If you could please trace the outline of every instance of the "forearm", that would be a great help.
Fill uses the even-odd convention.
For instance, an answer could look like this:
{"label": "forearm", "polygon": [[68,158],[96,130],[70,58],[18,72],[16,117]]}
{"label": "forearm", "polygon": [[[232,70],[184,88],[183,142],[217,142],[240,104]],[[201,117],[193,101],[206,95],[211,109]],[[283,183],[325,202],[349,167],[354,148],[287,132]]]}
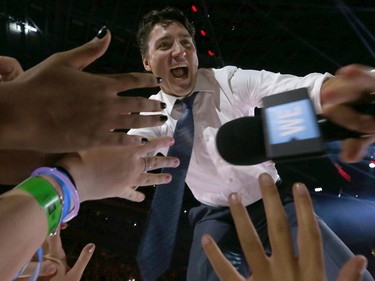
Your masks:
{"label": "forearm", "polygon": [[33,196],[22,190],[12,190],[0,196],[0,248],[2,253],[0,256],[0,271],[2,275],[2,280],[11,280],[17,273],[31,258],[38,248],[43,242],[47,236],[48,226],[46,215]]}

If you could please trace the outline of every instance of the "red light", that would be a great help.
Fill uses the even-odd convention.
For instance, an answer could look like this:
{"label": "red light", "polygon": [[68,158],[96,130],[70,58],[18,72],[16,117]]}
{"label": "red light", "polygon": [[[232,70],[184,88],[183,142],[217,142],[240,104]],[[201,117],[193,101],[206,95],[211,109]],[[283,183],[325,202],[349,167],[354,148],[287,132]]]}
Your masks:
{"label": "red light", "polygon": [[200,30],[200,34],[203,36],[206,36],[206,32],[204,30]]}
{"label": "red light", "polygon": [[198,10],[196,6],[194,5],[191,6],[192,11],[196,13]]}
{"label": "red light", "polygon": [[210,56],[214,56],[214,53],[210,50],[208,50],[208,55]]}

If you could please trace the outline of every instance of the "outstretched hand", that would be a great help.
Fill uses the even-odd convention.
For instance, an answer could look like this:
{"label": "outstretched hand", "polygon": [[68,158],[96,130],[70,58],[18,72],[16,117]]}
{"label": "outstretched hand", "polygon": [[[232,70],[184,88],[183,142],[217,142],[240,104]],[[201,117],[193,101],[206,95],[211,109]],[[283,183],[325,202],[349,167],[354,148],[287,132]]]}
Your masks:
{"label": "outstretched hand", "polygon": [[[95,250],[95,245],[91,243],[86,245],[82,250],[75,264],[71,268],[68,264],[66,254],[63,248],[60,233],[62,229],[66,228],[66,224],[62,224],[61,228],[58,229],[56,235],[50,236],[46,239],[42,246],[43,250],[43,260],[42,262],[38,280],[42,281],[79,281],[81,278]],[[24,280],[28,280],[33,273],[37,265],[36,261],[29,262],[29,264],[18,280],[19,281]]]}
{"label": "outstretched hand", "polygon": [[340,156],[343,161],[350,162],[356,162],[362,159],[367,151],[368,146],[375,142],[375,117],[368,114],[363,114],[355,110],[353,106],[359,104],[369,104],[375,102],[375,73],[373,68],[361,65],[353,64],[340,68],[337,72],[335,79],[324,84],[321,94],[321,99],[323,107],[323,114],[329,119],[339,125],[348,129],[370,134],[368,136],[354,139],[347,139],[342,142],[342,147],[340,152]]}
{"label": "outstretched hand", "polygon": [[[247,279],[239,274],[231,264],[224,256],[216,244],[210,236],[206,235],[202,237],[202,245],[218,277],[223,281],[243,281],[247,280],[258,281],[322,281],[326,280],[323,260],[321,235],[316,218],[314,214],[311,200],[307,188],[301,183],[294,184],[293,191],[299,228],[298,229],[298,256],[295,256],[292,243],[289,224],[276,187],[271,177],[266,174],[261,174],[259,181],[264,203],[272,252],[271,256],[266,256],[261,242],[245,208],[242,204],[240,197],[236,194],[231,194],[228,200],[243,252],[253,274]],[[341,270],[337,281],[360,281],[367,263],[365,258],[357,255],[347,262]]]}
{"label": "outstretched hand", "polygon": [[[100,199],[112,197],[118,197],[139,202],[144,200],[144,194],[135,190],[140,186],[148,186],[167,183],[171,181],[172,177],[170,174],[160,173],[159,174],[147,173],[148,170],[158,169],[164,167],[177,167],[180,163],[178,159],[174,157],[166,157],[160,156],[146,157],[146,154],[150,153],[162,147],[167,147],[174,144],[174,139],[171,137],[161,137],[149,141],[142,145],[137,145],[122,147],[106,147],[94,149],[66,155],[57,165],[62,166],[70,172],[75,181],[81,201]],[[145,171],[145,162],[145,157],[150,165]]]}
{"label": "outstretched hand", "polygon": [[102,39],[96,37],[89,42],[77,48],[65,52],[57,53],[53,55],[34,67],[24,72],[17,61],[3,57],[0,61],[0,73],[3,81],[9,82],[0,83],[0,104],[2,111],[0,122],[1,129],[0,136],[0,149],[18,149],[48,152],[72,152],[102,146],[121,146],[125,144],[141,144],[141,137],[112,132],[115,129],[124,129],[155,126],[162,125],[166,121],[160,119],[160,114],[152,115],[141,115],[132,113],[161,111],[163,107],[162,102],[141,97],[119,97],[118,93],[131,89],[147,87],[154,87],[158,85],[153,75],[144,73],[133,73],[106,75],[90,74],[81,70],[103,55],[108,48],[111,38],[110,32],[105,29],[101,34],[106,34]]}

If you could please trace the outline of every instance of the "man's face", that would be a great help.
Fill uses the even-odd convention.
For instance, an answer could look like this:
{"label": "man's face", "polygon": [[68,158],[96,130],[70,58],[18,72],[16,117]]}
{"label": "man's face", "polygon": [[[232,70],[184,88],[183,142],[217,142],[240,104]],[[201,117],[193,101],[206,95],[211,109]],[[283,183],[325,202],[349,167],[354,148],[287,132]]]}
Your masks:
{"label": "man's face", "polygon": [[149,35],[148,46],[148,51],[146,55],[143,59],[144,68],[148,71],[152,71],[155,77],[162,77],[162,82],[160,86],[163,91],[168,94],[181,97],[186,96],[191,93],[196,83],[198,66],[198,60],[195,46],[192,38],[189,33],[183,25],[177,22],[173,22],[167,25],[156,24],[153,28]]}

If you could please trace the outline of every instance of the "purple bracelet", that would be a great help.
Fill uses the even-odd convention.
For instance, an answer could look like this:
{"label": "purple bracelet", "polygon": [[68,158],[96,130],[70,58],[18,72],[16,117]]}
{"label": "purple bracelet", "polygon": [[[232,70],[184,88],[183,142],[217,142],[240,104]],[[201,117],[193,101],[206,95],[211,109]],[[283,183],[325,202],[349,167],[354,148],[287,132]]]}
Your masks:
{"label": "purple bracelet", "polygon": [[[51,174],[60,179],[60,182],[64,183],[66,188],[68,188],[72,194],[74,205],[73,209],[69,212],[63,220],[63,222],[67,222],[69,221],[78,215],[78,213],[80,205],[80,201],[78,193],[74,185],[70,179],[64,172],[60,171],[56,168],[48,167],[41,167],[33,171],[31,176],[39,176],[37,175],[44,174],[49,175]],[[63,188],[65,187],[60,187]]]}

